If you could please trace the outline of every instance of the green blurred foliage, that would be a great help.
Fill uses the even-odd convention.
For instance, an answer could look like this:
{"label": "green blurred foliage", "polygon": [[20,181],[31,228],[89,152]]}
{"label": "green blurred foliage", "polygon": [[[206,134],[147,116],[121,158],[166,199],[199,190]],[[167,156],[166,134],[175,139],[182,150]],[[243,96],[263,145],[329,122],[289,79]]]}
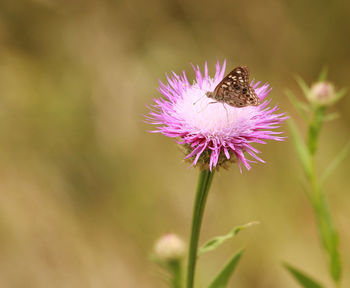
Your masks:
{"label": "green blurred foliage", "polygon": [[[294,79],[294,74],[299,74],[309,83],[316,80],[322,67],[328,66],[330,80],[338,87],[348,87],[350,75],[349,33],[350,21],[350,3],[345,1],[220,1],[152,0],[148,1],[88,0],[1,0],[0,5],[0,253],[0,287],[163,287],[148,257],[154,240],[166,232],[175,232],[188,239],[192,206],[198,171],[188,167],[172,139],[147,133],[151,128],[143,122],[143,114],[147,113],[146,105],[159,95],[157,91],[158,79],[164,80],[165,72],[186,70],[191,79],[190,62],[202,65],[207,59],[213,73],[215,60],[228,59],[228,67],[244,64],[249,66],[253,77],[271,83],[273,101],[292,116],[297,117],[284,93],[286,86],[297,95],[302,95]],[[201,243],[217,234],[223,234],[233,226],[257,220],[262,223],[219,249],[217,253],[203,256],[198,266],[198,284],[208,283],[230,254],[244,245],[247,249],[231,283],[232,287],[287,288],[298,287],[281,265],[281,260],[300,266],[323,283],[329,284],[312,210],[298,182],[302,174],[291,141],[259,145],[267,164],[255,164],[251,171],[240,174],[237,167],[218,173],[208,200],[208,207],[205,215]],[[344,265],[343,287],[350,286],[350,269],[349,190],[346,179],[350,166],[347,158],[326,184],[335,223],[340,233],[340,250]],[[322,132],[318,165],[323,169],[349,139],[350,101],[346,95],[333,109],[341,114],[341,118],[327,124]]]}

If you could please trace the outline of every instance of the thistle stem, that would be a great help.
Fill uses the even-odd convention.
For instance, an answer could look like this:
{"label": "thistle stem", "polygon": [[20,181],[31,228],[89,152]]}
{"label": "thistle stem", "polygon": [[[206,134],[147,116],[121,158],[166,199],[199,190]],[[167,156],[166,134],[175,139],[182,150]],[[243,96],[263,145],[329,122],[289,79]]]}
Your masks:
{"label": "thistle stem", "polygon": [[181,283],[182,281],[181,264],[179,260],[176,260],[169,263],[169,265],[170,269],[172,273],[172,287],[175,288],[180,288],[182,287]]}
{"label": "thistle stem", "polygon": [[200,232],[201,225],[205,207],[207,197],[214,173],[209,171],[209,169],[206,169],[200,172],[198,183],[195,199],[193,211],[192,222],[191,235],[189,251],[188,258],[187,281],[187,288],[193,288],[197,256],[198,244]]}
{"label": "thistle stem", "polygon": [[322,243],[327,254],[329,254],[330,262],[330,273],[336,288],[340,287],[341,269],[340,256],[338,250],[338,237],[337,232],[334,226],[326,198],[320,185],[316,174],[315,157],[318,144],[318,139],[319,133],[322,127],[324,116],[324,108],[317,108],[314,110],[313,121],[309,123],[308,144],[308,148],[310,156],[310,174],[308,177],[311,189],[311,198],[317,221],[319,231]]}

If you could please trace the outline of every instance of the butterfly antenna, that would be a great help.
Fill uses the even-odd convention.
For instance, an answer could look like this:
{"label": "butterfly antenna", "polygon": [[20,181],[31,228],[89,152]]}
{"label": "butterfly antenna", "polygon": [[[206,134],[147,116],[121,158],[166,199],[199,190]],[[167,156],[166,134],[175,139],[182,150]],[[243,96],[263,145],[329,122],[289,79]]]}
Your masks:
{"label": "butterfly antenna", "polygon": [[203,96],[198,99],[198,100],[193,103],[193,105],[197,105],[195,104],[197,103],[202,99],[203,99],[204,96],[207,96],[205,95],[203,95]]}

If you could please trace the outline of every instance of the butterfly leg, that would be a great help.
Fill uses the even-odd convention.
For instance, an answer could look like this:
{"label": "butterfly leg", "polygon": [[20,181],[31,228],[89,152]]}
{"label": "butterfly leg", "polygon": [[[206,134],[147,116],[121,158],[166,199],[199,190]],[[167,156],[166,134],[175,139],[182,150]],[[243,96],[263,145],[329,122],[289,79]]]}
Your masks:
{"label": "butterfly leg", "polygon": [[193,103],[193,105],[197,105],[195,104],[198,103],[201,99],[205,98],[203,97],[207,95],[204,95],[201,97]]}
{"label": "butterfly leg", "polygon": [[228,113],[228,111],[225,105],[225,103],[222,103],[224,108],[226,112],[226,114],[227,122],[229,120]]}
{"label": "butterfly leg", "polygon": [[199,113],[203,112],[208,106],[210,104],[216,104],[220,102],[211,102],[207,103],[207,104],[203,109],[199,111]]}

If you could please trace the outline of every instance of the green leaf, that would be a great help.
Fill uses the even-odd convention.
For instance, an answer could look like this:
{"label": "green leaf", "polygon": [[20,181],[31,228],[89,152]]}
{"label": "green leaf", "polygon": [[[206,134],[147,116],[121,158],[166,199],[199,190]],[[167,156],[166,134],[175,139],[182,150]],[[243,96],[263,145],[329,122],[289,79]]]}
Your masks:
{"label": "green leaf", "polygon": [[323,69],[322,69],[318,78],[318,81],[321,82],[326,80],[328,72],[328,68],[327,67],[323,67]]}
{"label": "green leaf", "polygon": [[328,122],[331,121],[332,121],[339,118],[340,116],[340,114],[338,113],[332,113],[325,115],[323,120]]}
{"label": "green leaf", "polygon": [[308,85],[306,83],[300,76],[296,76],[296,80],[302,90],[304,94],[307,99],[310,99],[310,89]]}
{"label": "green leaf", "polygon": [[260,223],[258,222],[251,222],[244,225],[238,226],[236,227],[227,234],[222,236],[218,236],[213,238],[208,241],[199,249],[198,256],[204,253],[214,250],[222,244],[227,240],[234,237],[242,230],[246,228]]}
{"label": "green leaf", "polygon": [[[332,252],[331,258],[330,269],[331,275],[333,279],[336,283],[339,283],[341,279],[342,273],[342,269],[340,255],[338,250],[337,245],[336,246]],[[338,239],[337,233],[336,236]]]}
{"label": "green leaf", "polygon": [[332,104],[337,102],[346,94],[347,90],[344,88],[340,90],[335,94],[335,96],[333,100],[332,99]]}
{"label": "green leaf", "polygon": [[290,90],[286,90],[286,92],[285,92],[290,101],[293,105],[294,107],[301,116],[307,121],[310,121],[308,120],[308,116],[307,114],[310,110],[308,106],[304,103],[298,100],[295,96]]}
{"label": "green leaf", "polygon": [[230,278],[234,271],[244,251],[245,250],[241,250],[232,257],[229,261],[222,269],[210,285],[209,288],[226,288]]}
{"label": "green leaf", "polygon": [[330,164],[326,169],[323,174],[320,181],[321,185],[322,185],[333,172],[346,157],[348,154],[350,150],[350,140],[345,146],[338,154],[333,160]]}
{"label": "green leaf", "polygon": [[308,276],[304,273],[297,269],[293,267],[288,264],[284,264],[285,268],[289,271],[301,286],[305,288],[322,288],[325,286],[323,286]]}
{"label": "green leaf", "polygon": [[297,154],[302,165],[304,171],[308,178],[310,177],[311,173],[311,157],[307,148],[296,126],[294,121],[290,118],[287,122],[292,136],[293,142],[294,145],[297,152]]}

